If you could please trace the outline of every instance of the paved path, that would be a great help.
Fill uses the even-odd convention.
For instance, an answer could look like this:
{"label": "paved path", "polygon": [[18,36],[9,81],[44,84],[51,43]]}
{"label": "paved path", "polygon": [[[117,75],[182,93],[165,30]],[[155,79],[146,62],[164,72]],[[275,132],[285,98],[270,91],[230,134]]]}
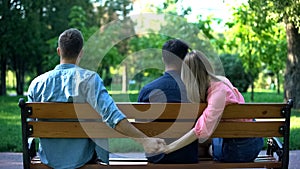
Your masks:
{"label": "paved path", "polygon": [[[22,154],[20,153],[15,153],[3,152],[5,153],[0,153],[0,169],[23,169],[22,162]],[[299,169],[300,167],[300,150],[295,150],[297,151],[290,151],[290,156],[289,169]],[[129,155],[131,157],[137,157],[144,156],[140,153],[134,153]]]}

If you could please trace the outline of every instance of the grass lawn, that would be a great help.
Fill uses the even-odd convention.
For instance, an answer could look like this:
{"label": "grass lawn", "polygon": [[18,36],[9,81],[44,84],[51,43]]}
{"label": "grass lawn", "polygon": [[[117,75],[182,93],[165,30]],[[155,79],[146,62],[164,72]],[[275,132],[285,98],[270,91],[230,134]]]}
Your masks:
{"label": "grass lawn", "polygon": [[0,150],[1,152],[6,151],[16,152],[22,151],[22,144],[21,125],[21,121],[20,110],[18,106],[18,101],[19,97],[12,97],[0,96],[0,146]]}
{"label": "grass lawn", "polygon": [[[268,92],[255,92],[254,95],[254,101],[252,102],[269,102],[267,103],[272,102],[284,102],[284,98],[282,94],[278,94],[274,92],[266,91]],[[249,92],[245,93],[242,93],[243,97],[244,95],[245,102],[251,102],[251,93]]]}
{"label": "grass lawn", "polygon": [[[20,97],[16,96],[0,96],[0,152],[9,152],[7,151],[16,152],[22,152],[21,133],[20,110],[17,104]],[[110,139],[110,152],[137,152],[143,150],[141,146],[130,139]],[[290,149],[300,149],[300,111],[293,110],[291,118],[291,126]],[[254,94],[255,102],[282,102],[283,100],[282,96],[272,92],[257,92]],[[114,100],[118,102],[123,102],[136,101],[138,96],[136,92],[129,94],[112,93]],[[250,102],[250,93],[244,93],[244,95],[246,102]]]}

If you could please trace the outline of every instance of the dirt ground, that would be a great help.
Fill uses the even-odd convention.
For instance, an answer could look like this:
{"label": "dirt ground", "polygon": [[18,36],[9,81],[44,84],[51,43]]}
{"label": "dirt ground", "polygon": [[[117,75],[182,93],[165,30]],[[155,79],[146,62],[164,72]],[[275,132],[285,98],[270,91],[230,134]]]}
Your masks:
{"label": "dirt ground", "polygon": [[[23,169],[22,157],[22,153],[17,153],[3,152],[1,153],[0,154],[0,169]],[[297,151],[290,151],[290,156],[289,169],[299,169],[300,167],[300,150],[295,150]],[[145,156],[141,153],[134,153],[133,155],[129,155],[132,156],[139,157],[143,157]],[[261,152],[264,153],[266,152]]]}

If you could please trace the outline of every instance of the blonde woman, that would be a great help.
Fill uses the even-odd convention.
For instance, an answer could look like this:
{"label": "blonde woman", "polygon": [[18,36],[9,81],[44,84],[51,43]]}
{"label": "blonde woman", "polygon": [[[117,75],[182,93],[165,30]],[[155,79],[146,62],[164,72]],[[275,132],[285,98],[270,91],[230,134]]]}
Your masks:
{"label": "blonde woman", "polygon": [[[220,76],[215,76],[213,68],[209,61],[204,54],[198,51],[192,51],[185,57],[181,73],[181,77],[186,86],[188,98],[191,102],[198,103],[208,103],[208,104],[202,115],[198,118],[194,128],[177,140],[167,146],[165,153],[167,154],[177,150],[189,144],[198,139],[200,143],[205,142],[212,135],[218,124],[222,116],[223,111],[226,105],[233,103],[244,103],[244,98],[240,93],[230,82],[227,78]],[[231,139],[213,138],[212,142],[213,154],[214,159],[218,161],[229,162],[247,162],[252,161],[256,158],[263,146],[263,138],[245,138]]]}

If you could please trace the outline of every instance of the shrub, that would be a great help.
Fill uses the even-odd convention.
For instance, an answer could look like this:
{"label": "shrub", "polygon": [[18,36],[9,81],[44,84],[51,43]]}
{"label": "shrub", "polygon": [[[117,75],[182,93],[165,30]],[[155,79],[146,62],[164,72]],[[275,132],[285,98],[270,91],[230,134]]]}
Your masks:
{"label": "shrub", "polygon": [[225,54],[224,54],[220,56],[220,58],[222,62],[225,74],[226,77],[231,81],[233,85],[239,89],[239,91],[243,92],[247,92],[247,90],[251,83],[250,76],[251,75],[246,74],[243,67],[241,60],[239,59],[237,55]]}

